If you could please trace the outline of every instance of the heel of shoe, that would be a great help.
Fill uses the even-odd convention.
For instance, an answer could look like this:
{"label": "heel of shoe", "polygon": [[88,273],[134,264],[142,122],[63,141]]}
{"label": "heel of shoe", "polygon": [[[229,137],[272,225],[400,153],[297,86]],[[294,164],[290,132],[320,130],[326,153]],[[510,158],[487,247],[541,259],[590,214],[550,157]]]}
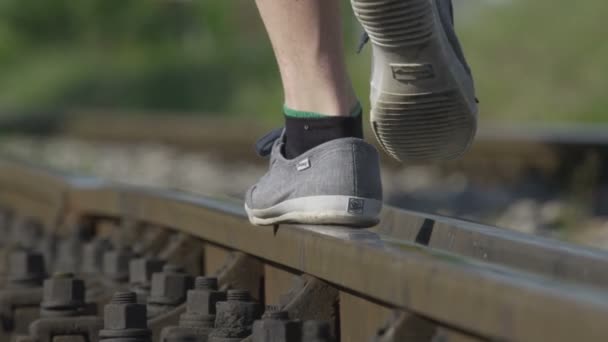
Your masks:
{"label": "heel of shoe", "polygon": [[438,93],[414,95],[402,94],[381,95],[373,108],[372,119],[372,128],[383,149],[393,157],[401,161],[410,160],[443,160],[456,158],[462,155],[468,148],[472,142],[476,131],[476,118],[470,114],[472,110],[462,101],[458,92],[455,90]]}
{"label": "heel of shoe", "polygon": [[376,199],[348,196],[332,195],[334,196],[312,196],[288,200],[280,203],[270,208],[262,209],[252,209],[245,206],[250,222],[255,225],[263,226],[284,223],[292,223],[322,225],[342,225],[352,227],[364,228],[373,226],[379,222],[379,217],[382,207],[382,202]]}

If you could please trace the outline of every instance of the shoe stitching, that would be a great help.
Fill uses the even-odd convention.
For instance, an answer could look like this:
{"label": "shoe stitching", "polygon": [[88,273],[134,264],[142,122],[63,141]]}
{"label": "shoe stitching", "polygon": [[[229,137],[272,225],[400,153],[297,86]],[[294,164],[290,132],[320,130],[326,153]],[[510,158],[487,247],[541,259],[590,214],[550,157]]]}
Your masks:
{"label": "shoe stitching", "polygon": [[358,197],[359,196],[357,180],[356,169],[357,161],[356,146],[357,145],[353,144],[351,145],[352,149],[352,154],[353,162],[352,166],[353,178],[353,184],[354,188],[353,191],[354,195]]}

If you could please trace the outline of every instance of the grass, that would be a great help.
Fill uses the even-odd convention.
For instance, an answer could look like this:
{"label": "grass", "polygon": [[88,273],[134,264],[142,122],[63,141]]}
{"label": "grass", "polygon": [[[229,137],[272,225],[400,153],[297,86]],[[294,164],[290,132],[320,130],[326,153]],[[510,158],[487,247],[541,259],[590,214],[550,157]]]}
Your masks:
{"label": "grass", "polygon": [[608,98],[605,94],[608,87],[608,45],[603,42],[603,18],[608,9],[608,2],[600,0],[589,0],[578,2],[563,0],[538,0],[532,1],[514,0],[511,5],[487,6],[472,20],[460,26],[461,35],[476,78],[479,97],[482,101],[481,112],[486,117],[523,121],[574,121],[597,122],[607,121]]}
{"label": "grass", "polygon": [[[0,56],[0,108],[5,112],[25,112],[48,108],[89,107],[195,112],[238,113],[248,115],[255,113],[270,122],[279,122],[282,98],[280,79],[271,54],[270,45],[252,2],[243,2],[228,7],[214,6],[207,15],[201,4],[201,22],[205,29],[192,35],[184,42],[163,41],[157,44],[122,44],[106,46],[81,42],[70,45],[25,46],[12,35],[10,28],[0,25]],[[577,2],[562,0],[511,0],[498,5],[494,2],[465,3],[457,11],[457,27],[475,75],[482,119],[528,121],[568,121],[607,122],[608,96],[604,95],[608,87],[608,44],[603,43],[603,15],[608,12],[608,2],[601,0],[588,0]],[[354,54],[357,28],[350,19],[346,32],[348,63],[355,87],[364,107],[368,108],[370,48],[366,48],[361,55]],[[236,5],[239,9],[238,20],[232,19]],[[345,5],[345,15],[352,19],[349,8]]]}

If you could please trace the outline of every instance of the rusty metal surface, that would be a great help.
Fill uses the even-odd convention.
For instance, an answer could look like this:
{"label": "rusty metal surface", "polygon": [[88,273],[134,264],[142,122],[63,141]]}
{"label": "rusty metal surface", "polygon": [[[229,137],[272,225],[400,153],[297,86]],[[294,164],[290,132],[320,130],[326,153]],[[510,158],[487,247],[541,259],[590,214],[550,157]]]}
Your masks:
{"label": "rusty metal surface", "polygon": [[[3,194],[0,202],[20,206],[18,210],[37,217],[51,208],[63,208],[65,216],[80,217],[84,216],[121,217],[165,227],[171,227],[221,246],[229,247],[296,271],[309,274],[329,282],[349,294],[363,297],[387,307],[408,310],[442,324],[485,337],[504,340],[539,341],[604,340],[608,334],[608,327],[603,323],[608,315],[608,295],[599,289],[597,280],[586,278],[577,284],[567,284],[545,276],[552,273],[542,271],[533,274],[412,243],[412,239],[399,239],[394,230],[401,225],[417,226],[413,216],[422,216],[426,220],[442,221],[441,218],[403,213],[400,219],[392,222],[392,234],[386,233],[386,228],[378,227],[379,234],[323,227],[283,226],[277,229],[251,228],[246,221],[240,203],[230,203],[176,193],[75,181],[56,175],[49,176],[41,172],[13,172],[24,167],[14,164],[6,167],[4,162],[0,166],[0,188]],[[561,257],[596,258],[599,265],[606,265],[602,254],[571,246],[557,248],[551,240],[535,239],[537,249],[552,249],[552,255]],[[61,196],[49,196],[44,209],[27,203],[29,196],[19,203],[11,200],[21,192],[33,194],[47,182],[52,185],[56,180]],[[509,236],[489,227],[477,230],[486,235],[493,235],[497,244]],[[457,229],[462,222],[446,221],[452,227]],[[584,274],[599,272],[600,266],[595,266]],[[546,269],[554,268],[555,264],[545,264]],[[13,180],[20,186],[7,186]],[[513,240],[521,245],[526,241]],[[524,267],[514,262],[512,266]]]}
{"label": "rusty metal surface", "polygon": [[608,268],[608,252],[599,249],[587,248],[560,241],[504,229],[497,228],[473,222],[430,214],[421,214],[406,210],[389,208],[382,213],[382,222],[374,231],[398,245],[403,241],[407,241],[483,261],[507,266],[570,282],[580,282],[599,288],[608,289],[608,273],[604,271]]}
{"label": "rusty metal surface", "polygon": [[337,322],[339,315],[337,311],[339,307],[338,299],[339,295],[338,291],[330,285],[318,279],[304,275],[294,284],[290,290],[285,293],[281,299],[280,309],[287,312],[292,319],[307,320],[319,319],[326,322],[332,322],[337,326]]}
{"label": "rusty metal surface", "polygon": [[[550,239],[493,227],[457,219],[428,214],[424,214],[388,207],[383,211],[382,222],[375,230],[386,240],[398,243],[402,241],[412,241],[461,255],[525,270],[559,279],[586,283],[598,287],[608,287],[608,273],[604,271],[608,266],[608,252],[595,249],[586,248]],[[48,187],[60,192],[65,191],[65,184],[71,185],[65,210],[68,217],[75,216],[82,212],[92,215],[129,218],[146,216],[138,213],[138,199],[130,197],[129,190],[133,189],[138,195],[149,191],[127,187],[119,187],[88,177],[65,177],[58,173],[46,173],[36,168],[25,168],[23,172],[18,171],[21,164],[14,162],[0,161],[0,187],[5,190],[0,193],[0,203],[2,203],[2,194],[17,194],[10,198],[11,203],[21,208],[23,212],[38,216],[53,210],[55,217],[58,212],[47,207],[40,208],[26,201],[21,207],[22,201],[11,201],[22,191],[27,193],[32,188]],[[163,197],[160,201],[170,201],[172,197],[198,198],[164,192],[157,192]],[[232,214],[243,214],[238,205],[219,208]],[[6,187],[7,183],[21,184],[20,187]],[[213,202],[213,206],[222,207],[222,202]],[[52,201],[52,209],[61,206]],[[56,197],[54,201],[61,201],[62,197]]]}
{"label": "rusty metal surface", "polygon": [[233,252],[228,258],[222,268],[218,269],[217,276],[219,283],[221,289],[226,290],[231,288],[235,288],[248,290],[250,294],[253,298],[258,300],[262,298],[264,289],[263,284],[263,278],[264,270],[263,265],[259,260],[241,252]]}

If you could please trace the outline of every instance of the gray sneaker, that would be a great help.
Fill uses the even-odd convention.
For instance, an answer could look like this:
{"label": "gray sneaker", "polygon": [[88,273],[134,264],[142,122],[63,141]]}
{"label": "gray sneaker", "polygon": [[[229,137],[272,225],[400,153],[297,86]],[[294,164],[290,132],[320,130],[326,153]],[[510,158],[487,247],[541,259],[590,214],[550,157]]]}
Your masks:
{"label": "gray sneaker", "polygon": [[392,156],[400,161],[423,159],[452,159],[464,153],[474,139],[477,123],[477,104],[472,76],[453,28],[452,0],[351,0],[354,12],[372,41],[373,57],[371,88],[371,118],[372,128],[381,145]]}
{"label": "gray sneaker", "polygon": [[272,225],[282,223],[322,224],[343,225],[359,227],[368,227],[376,224],[382,207],[382,191],[380,175],[379,157],[376,149],[362,139],[346,138],[330,141],[314,148],[291,160],[285,159],[282,153],[284,142],[284,134],[276,131],[258,143],[258,152],[262,155],[270,155],[270,169],[246,194],[245,208],[251,222],[256,225]]}

